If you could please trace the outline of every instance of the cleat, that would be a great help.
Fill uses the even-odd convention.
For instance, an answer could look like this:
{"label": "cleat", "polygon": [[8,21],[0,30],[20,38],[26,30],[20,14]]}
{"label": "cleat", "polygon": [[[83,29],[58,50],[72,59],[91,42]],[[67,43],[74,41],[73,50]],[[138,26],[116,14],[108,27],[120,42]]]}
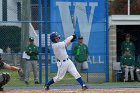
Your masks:
{"label": "cleat", "polygon": [[82,89],[83,91],[88,89],[88,87],[86,86],[82,86]]}
{"label": "cleat", "polygon": [[24,82],[26,83],[24,84],[29,85],[29,82],[27,81]]}
{"label": "cleat", "polygon": [[1,87],[0,86],[0,91],[4,91],[5,90]]}
{"label": "cleat", "polygon": [[48,91],[49,90],[49,86],[45,85],[45,90]]}
{"label": "cleat", "polygon": [[37,81],[35,81],[35,84],[41,84]]}

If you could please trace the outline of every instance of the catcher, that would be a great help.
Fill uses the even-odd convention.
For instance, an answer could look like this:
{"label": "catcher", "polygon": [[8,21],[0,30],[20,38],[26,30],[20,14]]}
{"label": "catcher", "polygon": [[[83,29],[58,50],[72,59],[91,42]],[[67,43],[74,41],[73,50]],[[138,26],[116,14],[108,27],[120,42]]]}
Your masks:
{"label": "catcher", "polygon": [[[6,69],[14,71],[18,71],[18,74],[21,76],[23,72],[22,69],[19,68],[14,66],[9,66],[11,65],[7,64],[1,60],[1,57],[0,60],[0,71],[2,69]],[[10,75],[7,73],[1,73],[0,76],[0,91],[3,91],[3,86],[9,82],[10,80]]]}

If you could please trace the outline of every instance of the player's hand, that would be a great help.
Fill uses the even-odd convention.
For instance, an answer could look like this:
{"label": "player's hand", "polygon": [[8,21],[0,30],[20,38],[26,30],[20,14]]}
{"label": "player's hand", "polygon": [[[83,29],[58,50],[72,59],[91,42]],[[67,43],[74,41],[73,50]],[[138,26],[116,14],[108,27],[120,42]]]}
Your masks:
{"label": "player's hand", "polygon": [[76,34],[72,35],[73,37],[73,39],[76,39]]}

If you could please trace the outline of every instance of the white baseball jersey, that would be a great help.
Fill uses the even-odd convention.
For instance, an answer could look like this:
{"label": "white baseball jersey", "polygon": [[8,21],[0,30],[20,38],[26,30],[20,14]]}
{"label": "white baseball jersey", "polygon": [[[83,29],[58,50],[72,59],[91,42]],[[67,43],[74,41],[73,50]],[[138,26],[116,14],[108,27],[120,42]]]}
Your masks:
{"label": "white baseball jersey", "polygon": [[72,36],[69,37],[65,40],[64,41],[52,44],[53,51],[55,55],[58,60],[57,64],[58,70],[57,75],[53,78],[54,82],[60,81],[65,75],[67,71],[75,77],[75,79],[79,79],[77,78],[81,77],[72,61],[68,58],[68,55],[66,49],[68,42],[71,42],[71,39],[74,37]]}
{"label": "white baseball jersey", "polygon": [[52,44],[52,47],[55,55],[58,60],[64,60],[68,58],[68,55],[65,48],[66,47],[66,43],[63,41],[64,42],[60,42]]}

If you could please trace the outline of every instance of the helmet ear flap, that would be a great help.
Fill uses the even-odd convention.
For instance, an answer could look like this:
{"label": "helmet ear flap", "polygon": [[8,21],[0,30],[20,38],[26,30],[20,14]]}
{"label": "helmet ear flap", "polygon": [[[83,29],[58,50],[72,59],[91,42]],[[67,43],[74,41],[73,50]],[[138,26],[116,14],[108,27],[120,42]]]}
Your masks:
{"label": "helmet ear flap", "polygon": [[55,42],[55,38],[54,37],[50,37],[51,40],[54,44]]}

